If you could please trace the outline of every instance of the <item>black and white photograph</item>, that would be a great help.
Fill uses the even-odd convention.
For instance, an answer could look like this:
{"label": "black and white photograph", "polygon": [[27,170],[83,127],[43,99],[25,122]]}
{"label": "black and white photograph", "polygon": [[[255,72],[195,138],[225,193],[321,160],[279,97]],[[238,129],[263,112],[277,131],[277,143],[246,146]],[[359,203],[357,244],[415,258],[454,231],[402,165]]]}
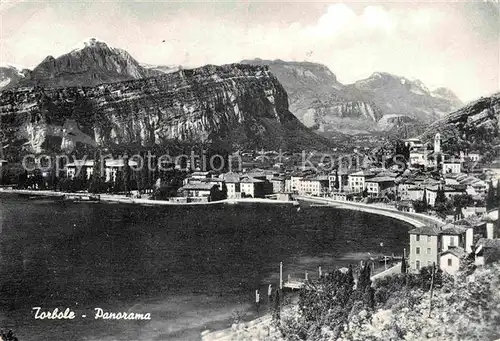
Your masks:
{"label": "black and white photograph", "polygon": [[297,1],[247,0],[0,0],[0,341],[500,341],[500,5],[498,0],[394,0]]}

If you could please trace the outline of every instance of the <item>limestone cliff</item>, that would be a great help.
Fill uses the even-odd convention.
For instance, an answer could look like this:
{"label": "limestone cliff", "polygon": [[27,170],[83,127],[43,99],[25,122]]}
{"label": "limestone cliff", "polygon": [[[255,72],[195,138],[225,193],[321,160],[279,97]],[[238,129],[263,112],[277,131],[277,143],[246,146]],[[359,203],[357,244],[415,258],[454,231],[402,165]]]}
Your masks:
{"label": "limestone cliff", "polygon": [[500,92],[489,97],[484,97],[467,105],[462,108],[447,115],[429,126],[425,132],[421,136],[423,140],[430,141],[434,138],[434,135],[438,132],[442,135],[444,150],[451,152],[458,152],[465,149],[482,151],[483,155],[488,154],[492,157],[497,156],[500,151]]}
{"label": "limestone cliff", "polygon": [[276,78],[266,67],[235,64],[220,66],[206,66],[191,70],[182,70],[156,77],[101,85],[93,87],[45,88],[28,87],[5,91],[0,94],[0,112],[3,128],[11,147],[23,144],[25,149],[36,152],[61,148],[62,138],[52,130],[68,126],[68,119],[78,125],[80,129],[94,139],[98,145],[110,148],[121,146],[161,146],[173,141],[223,145],[226,149],[267,148],[305,149],[327,147],[330,142],[312,132],[300,123],[288,109],[287,94]]}

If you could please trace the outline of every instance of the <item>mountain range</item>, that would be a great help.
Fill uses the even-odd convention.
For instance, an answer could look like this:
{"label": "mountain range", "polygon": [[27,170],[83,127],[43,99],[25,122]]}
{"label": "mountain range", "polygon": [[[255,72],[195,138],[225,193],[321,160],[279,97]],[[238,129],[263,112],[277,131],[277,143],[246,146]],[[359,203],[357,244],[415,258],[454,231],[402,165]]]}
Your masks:
{"label": "mountain range", "polygon": [[[457,117],[476,117],[477,104],[463,115],[458,113],[462,103],[449,89],[441,88],[431,91],[421,82],[381,72],[374,73],[368,78],[346,85],[338,81],[336,75],[324,65],[308,62],[293,62],[254,59],[218,67],[212,65],[188,70],[176,65],[151,65],[138,63],[126,50],[110,47],[106,43],[91,39],[80,47],[57,58],[49,56],[32,70],[19,70],[14,67],[0,68],[0,112],[3,126],[7,125],[11,138],[37,151],[43,150],[52,139],[47,137],[45,127],[53,122],[76,119],[102,145],[134,144],[139,145],[160,144],[168,140],[225,143],[233,149],[264,147],[328,148],[332,143],[312,132],[328,137],[337,137],[349,134],[386,132],[401,137],[414,136],[448,126]],[[87,116],[90,111],[101,121],[94,121]],[[462,124],[458,130],[469,129],[467,124]]]}
{"label": "mountain range", "polygon": [[[413,80],[383,72],[375,72],[369,77],[351,84],[345,85],[339,82],[334,74],[324,65],[308,62],[290,62],[279,60],[268,60],[254,59],[241,62],[253,65],[268,65],[289,94],[290,110],[307,126],[317,130],[320,134],[329,135],[341,132],[351,134],[390,130],[411,125],[413,131],[418,125],[422,130],[424,126],[461,107],[462,103],[452,91],[442,87],[431,92],[420,80]],[[411,130],[408,135],[414,135]]]}

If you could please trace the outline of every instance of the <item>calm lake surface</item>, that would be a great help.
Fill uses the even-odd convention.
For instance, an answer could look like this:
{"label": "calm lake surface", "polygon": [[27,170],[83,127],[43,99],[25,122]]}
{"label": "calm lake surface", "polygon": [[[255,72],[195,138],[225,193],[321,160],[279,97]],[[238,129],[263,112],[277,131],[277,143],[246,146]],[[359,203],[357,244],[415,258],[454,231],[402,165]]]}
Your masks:
{"label": "calm lake surface", "polygon": [[[31,200],[12,195],[1,195],[0,203],[0,328],[12,328],[20,341],[63,340],[113,341],[124,340],[199,340],[200,331],[229,327],[237,311],[248,319],[256,316],[254,301],[255,290],[259,288],[262,300],[267,302],[267,288],[270,283],[275,288],[279,280],[279,261],[284,263],[284,275],[303,277],[306,269],[314,279],[319,265],[325,271],[355,263],[371,254],[401,254],[407,243],[408,224],[390,218],[359,212],[322,207],[298,207],[259,204],[243,205],[142,207],[129,205],[69,203],[65,205],[47,200]],[[37,306],[47,309],[70,307],[78,316],[72,321],[35,320],[32,308]],[[151,313],[151,321],[129,321],[94,320],[95,307],[114,312]]]}

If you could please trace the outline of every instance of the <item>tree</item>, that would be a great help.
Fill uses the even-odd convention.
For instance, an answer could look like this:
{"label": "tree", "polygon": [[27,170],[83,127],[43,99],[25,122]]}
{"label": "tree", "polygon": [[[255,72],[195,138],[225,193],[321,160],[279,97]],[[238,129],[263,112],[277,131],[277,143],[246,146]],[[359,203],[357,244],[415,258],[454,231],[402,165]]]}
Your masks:
{"label": "tree", "polygon": [[486,200],[486,206],[488,210],[492,209],[496,207],[498,202],[498,193],[499,189],[498,188],[498,183],[497,186],[497,192],[496,196],[495,193],[492,181],[490,180],[489,184],[488,189]]}
{"label": "tree", "polygon": [[340,188],[339,178],[338,174],[338,170],[336,168],[335,172],[335,176],[334,189],[337,190]]}
{"label": "tree", "polygon": [[362,197],[365,198],[368,196],[368,192],[367,188],[364,188],[362,192]]}
{"label": "tree", "polygon": [[423,204],[423,211],[426,211],[428,208],[427,193],[427,189],[425,188],[424,187],[422,200]]}
{"label": "tree", "polygon": [[405,274],[407,269],[406,258],[405,260],[404,254],[402,258],[401,269],[401,273]]}
{"label": "tree", "polygon": [[123,158],[124,165],[123,174],[123,190],[124,190],[126,194],[128,194],[130,190],[130,186],[131,170],[129,164],[129,160],[128,155],[125,155]]}
{"label": "tree", "polygon": [[449,210],[450,206],[448,205],[448,201],[445,195],[444,189],[440,186],[437,191],[434,206],[436,211],[441,213],[445,213]]}
{"label": "tree", "polygon": [[500,203],[500,179],[497,180],[496,193],[496,202],[498,206]]}
{"label": "tree", "polygon": [[467,194],[463,194],[459,195],[455,195],[452,200],[453,206],[459,211],[463,208],[473,205],[473,199],[471,195]]}
{"label": "tree", "polygon": [[222,182],[222,185],[220,197],[221,200],[227,199],[227,192],[228,192],[226,183],[224,182],[226,181]]}

